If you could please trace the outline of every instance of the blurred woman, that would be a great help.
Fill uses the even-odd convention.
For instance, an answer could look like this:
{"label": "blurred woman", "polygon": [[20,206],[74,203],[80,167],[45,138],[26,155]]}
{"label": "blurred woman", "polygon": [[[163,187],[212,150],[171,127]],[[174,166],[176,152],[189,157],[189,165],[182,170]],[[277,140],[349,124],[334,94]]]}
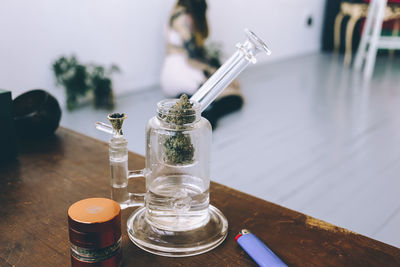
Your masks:
{"label": "blurred woman", "polygon": [[[205,41],[209,34],[209,30],[206,16],[207,4],[205,0],[178,0],[170,16],[166,32],[167,46],[167,54],[165,58],[161,74],[161,85],[165,94],[170,97],[177,97],[185,92],[190,96],[194,94],[197,90],[221,65],[220,60],[217,56],[211,56],[204,45]],[[238,82],[234,81],[203,113],[202,115],[209,120],[214,129],[218,119],[226,114],[240,109],[243,104],[243,98],[241,94]]]}

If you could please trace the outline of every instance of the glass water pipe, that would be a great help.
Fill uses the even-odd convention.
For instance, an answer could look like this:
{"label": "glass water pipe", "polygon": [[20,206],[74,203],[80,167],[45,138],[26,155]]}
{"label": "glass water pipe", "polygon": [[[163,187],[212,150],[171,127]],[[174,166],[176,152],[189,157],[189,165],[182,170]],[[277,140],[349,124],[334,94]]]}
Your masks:
{"label": "glass water pipe", "polygon": [[[109,145],[109,154],[111,174],[112,198],[120,204],[122,209],[133,206],[143,206],[145,193],[132,193],[128,192],[128,179],[142,177],[146,174],[144,170],[132,171],[128,171],[128,160],[127,141],[124,137],[122,131],[122,125],[127,116],[124,114],[115,113],[109,115],[108,118],[112,126],[101,122],[96,123],[97,129],[112,135]],[[237,51],[209,78],[191,98],[191,102],[200,104],[199,111],[203,112],[227,86],[251,63],[255,64],[257,61],[255,57],[259,52],[264,51],[270,56],[271,52],[265,43],[250,30],[246,29],[247,40],[236,45]],[[148,161],[146,157],[146,165],[151,165]]]}

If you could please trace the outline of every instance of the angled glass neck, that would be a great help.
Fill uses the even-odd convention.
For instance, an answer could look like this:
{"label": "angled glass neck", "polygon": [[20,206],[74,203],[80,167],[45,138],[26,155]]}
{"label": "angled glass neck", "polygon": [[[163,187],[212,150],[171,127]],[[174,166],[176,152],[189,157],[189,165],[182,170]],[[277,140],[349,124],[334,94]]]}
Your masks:
{"label": "angled glass neck", "polygon": [[190,99],[194,102],[198,102],[201,106],[201,111],[204,111],[229,84],[251,63],[255,64],[257,62],[255,55],[262,51],[266,52],[269,56],[271,52],[265,43],[251,31],[245,28],[245,32],[247,36],[247,40],[243,43],[236,44],[237,50],[198,90]]}

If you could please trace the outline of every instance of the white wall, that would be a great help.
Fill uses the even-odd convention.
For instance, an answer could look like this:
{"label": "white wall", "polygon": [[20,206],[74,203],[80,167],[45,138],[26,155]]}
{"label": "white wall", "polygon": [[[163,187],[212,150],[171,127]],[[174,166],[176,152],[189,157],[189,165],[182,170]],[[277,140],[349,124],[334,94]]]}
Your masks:
{"label": "white wall", "polygon": [[[1,0],[0,5],[0,88],[12,90],[14,97],[24,91],[35,88],[46,88],[63,102],[63,90],[55,87],[50,64],[59,56],[75,53],[82,62],[94,62],[102,64],[116,63],[123,72],[114,77],[114,90],[119,94],[157,84],[164,53],[163,27],[175,0],[149,0],[143,1],[121,0],[117,1],[105,0],[73,0],[65,1],[43,0]],[[249,27],[266,40],[273,52],[272,57],[260,56],[261,63],[317,51],[320,46],[320,40],[324,0],[246,0],[209,0],[209,19],[211,27],[211,39],[223,44],[226,57],[232,53],[237,42],[244,40],[243,28]],[[304,25],[307,14],[312,14],[314,18],[314,27],[308,28]]]}
{"label": "white wall", "polygon": [[[247,28],[251,29],[265,41],[273,52],[270,57],[263,56],[259,56],[259,62],[269,62],[303,54],[315,52],[320,49],[325,0],[223,0],[214,0],[209,2],[209,19],[212,30],[210,39],[221,41],[224,45],[227,56],[234,52],[236,42],[245,40],[242,29]],[[306,26],[306,19],[310,14],[313,18],[313,24],[310,28]]]}

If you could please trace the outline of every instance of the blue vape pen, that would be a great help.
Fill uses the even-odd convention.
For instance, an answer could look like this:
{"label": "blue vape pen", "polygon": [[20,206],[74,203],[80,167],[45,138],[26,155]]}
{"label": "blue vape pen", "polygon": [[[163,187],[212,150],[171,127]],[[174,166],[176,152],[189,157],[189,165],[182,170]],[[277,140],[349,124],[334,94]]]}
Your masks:
{"label": "blue vape pen", "polygon": [[247,229],[243,229],[235,238],[236,241],[246,252],[259,266],[266,267],[287,267],[287,265],[278,258],[264,243],[253,234],[249,231]]}

